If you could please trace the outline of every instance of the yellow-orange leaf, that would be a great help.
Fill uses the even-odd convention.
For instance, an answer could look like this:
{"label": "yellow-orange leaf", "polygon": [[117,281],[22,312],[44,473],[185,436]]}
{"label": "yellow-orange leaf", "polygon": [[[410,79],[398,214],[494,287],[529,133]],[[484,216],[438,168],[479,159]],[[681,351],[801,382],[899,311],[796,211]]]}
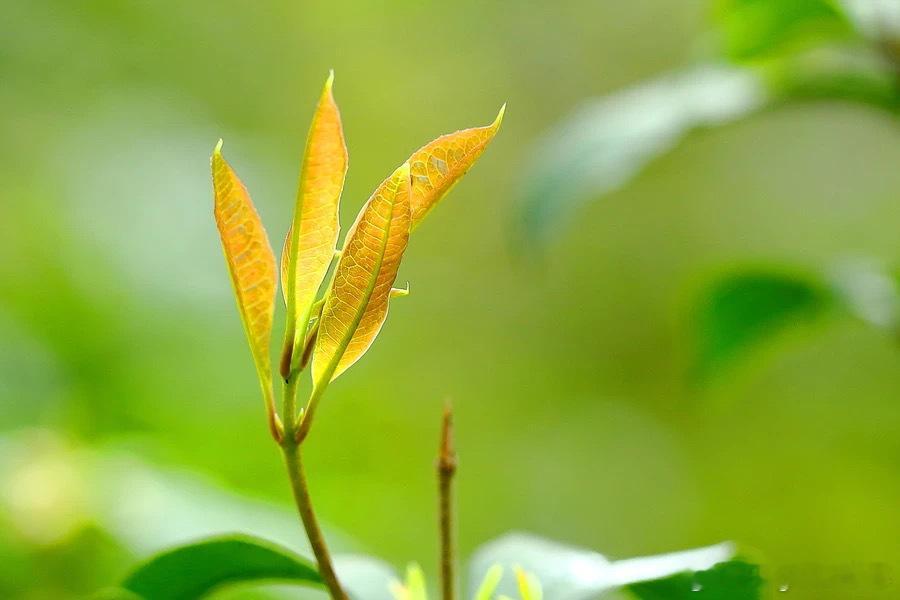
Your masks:
{"label": "yellow-orange leaf", "polygon": [[214,192],[214,215],[221,239],[228,268],[234,288],[240,314],[246,333],[260,381],[267,399],[271,398],[271,367],[269,347],[274,313],[276,285],[276,273],[275,260],[265,229],[246,189],[234,171],[221,155],[221,140],[213,153],[211,161]]}
{"label": "yellow-orange leaf", "polygon": [[360,212],[346,239],[320,318],[318,336],[313,356],[313,381],[318,386],[333,380],[361,357],[371,345],[386,319],[392,286],[408,241],[410,225],[410,166],[406,162],[381,184]]}
{"label": "yellow-orange leaf", "polygon": [[427,144],[415,152],[409,159],[412,178],[412,190],[410,203],[412,229],[416,228],[426,216],[471,167],[484,151],[499,129],[505,110],[505,103],[493,123],[487,126],[467,129],[444,135]]}
{"label": "yellow-orange leaf", "polygon": [[325,84],[310,127],[301,169],[300,180],[293,221],[284,246],[281,261],[282,290],[288,309],[288,344],[303,340],[316,294],[332,260],[339,233],[339,202],[348,165],[348,155],[344,139],[339,111],[333,96],[332,89],[334,76],[332,72]]}

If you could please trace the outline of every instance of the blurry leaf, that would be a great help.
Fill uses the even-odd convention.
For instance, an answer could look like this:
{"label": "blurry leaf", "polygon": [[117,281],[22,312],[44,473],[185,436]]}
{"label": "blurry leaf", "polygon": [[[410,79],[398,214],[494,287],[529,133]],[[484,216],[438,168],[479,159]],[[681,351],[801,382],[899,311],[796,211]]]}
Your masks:
{"label": "blurry leaf", "polygon": [[830,0],[716,0],[715,19],[721,31],[726,54],[729,58],[740,61],[755,59],[775,53],[802,49],[826,41],[851,38],[855,29],[834,1]]}
{"label": "blurry leaf", "polygon": [[652,160],[673,148],[688,133],[697,128],[721,125],[738,119],[762,107],[768,98],[764,82],[751,70],[713,65],[702,66],[665,76],[595,101],[578,111],[539,142],[526,182],[523,207],[524,233],[527,239],[542,241],[586,200],[615,191],[635,176]]}
{"label": "blurry leaf", "polygon": [[408,600],[427,600],[427,592],[424,572],[418,564],[413,563],[408,566],[407,571],[406,587],[408,591]]}
{"label": "blurry leaf", "polygon": [[524,186],[521,212],[523,245],[544,242],[585,202],[614,192],[636,177],[650,162],[675,148],[688,134],[706,128],[719,127],[785,103],[817,101],[849,101],[900,115],[900,90],[894,68],[881,52],[870,48],[819,48],[756,63],[751,67],[703,65],[656,79],[593,101],[576,112],[537,143]]}
{"label": "blurry leaf", "polygon": [[404,584],[394,581],[391,587],[394,600],[428,600],[425,576],[420,566],[415,563],[411,563],[407,569],[406,580]]}
{"label": "blurry leaf", "polygon": [[131,591],[119,588],[109,588],[100,591],[90,597],[90,600],[148,600]]}
{"label": "blurry leaf", "polygon": [[310,317],[310,311],[319,288],[332,261],[339,233],[339,202],[348,165],[348,155],[344,139],[339,111],[332,94],[333,71],[325,85],[312,121],[304,154],[293,222],[287,236],[281,258],[281,277],[282,289],[288,309],[286,342],[296,347],[304,338]]}
{"label": "blurry leaf", "polygon": [[313,381],[317,387],[337,377],[365,353],[379,332],[387,316],[389,297],[409,235],[410,167],[405,163],[381,184],[361,210],[348,234],[327,295],[319,323],[319,332],[313,355]]}
{"label": "blurry leaf", "polygon": [[155,556],[141,566],[126,579],[122,587],[149,600],[191,600],[201,597],[221,585],[252,581],[291,581],[302,585],[321,586],[321,581],[314,563],[270,542],[248,536],[234,535],[214,538],[170,550]]}
{"label": "blurry leaf", "polygon": [[900,111],[900,89],[893,68],[886,60],[882,52],[867,48],[839,48],[823,47],[760,64],[758,71],[765,81],[773,99],[772,106],[787,102],[810,101],[848,101],[887,111],[896,116]]}
{"label": "blurry leaf", "polygon": [[878,261],[870,258],[843,259],[831,267],[828,278],[836,294],[851,314],[876,328],[887,332],[900,338],[900,277]]}
{"label": "blurry leaf", "polygon": [[215,201],[214,212],[239,309],[263,391],[268,403],[272,395],[271,363],[269,349],[275,302],[276,273],[274,256],[264,227],[246,189],[221,153],[222,143],[220,139],[211,159]]}
{"label": "blurry leaf", "polygon": [[[90,510],[95,519],[133,552],[140,555],[158,552],[165,548],[237,530],[268,539],[281,545],[306,551],[308,543],[301,529],[296,526],[296,515],[284,506],[246,497],[196,473],[154,467],[129,454],[88,453],[80,459],[86,471],[85,485],[94,491]],[[329,532],[329,540],[338,541],[334,532]]]}
{"label": "blurry leaf", "polygon": [[762,597],[763,580],[759,572],[759,567],[739,560],[734,560],[720,563],[707,570],[680,573],[661,579],[631,584],[627,588],[639,600],[685,600],[699,598],[714,600],[756,600]]}
{"label": "blurry leaf", "polygon": [[503,576],[503,567],[499,565],[493,565],[487,572],[484,577],[474,596],[474,600],[491,600]]}
{"label": "blurry leaf", "polygon": [[895,52],[899,49],[896,45],[900,39],[900,3],[895,0],[837,0],[838,5],[843,6],[843,10],[860,31],[870,39],[889,44],[893,41]]}
{"label": "blurry leaf", "polygon": [[[724,543],[719,545],[673,553],[611,562],[598,553],[523,534],[510,534],[491,542],[477,551],[470,564],[470,570],[473,593],[482,573],[496,565],[520,566],[539,580],[544,598],[556,600],[593,600],[601,593],[619,589],[632,583],[663,578],[684,571],[704,570],[733,557],[734,549],[731,544]],[[498,592],[513,597],[518,589],[517,581],[510,578],[502,578]]]}
{"label": "blurry leaf", "polygon": [[520,567],[515,567],[514,571],[515,573],[521,600],[542,600],[543,594],[541,585],[538,579],[532,574],[527,572]]}
{"label": "blurry leaf", "polygon": [[713,282],[702,294],[695,307],[692,326],[695,332],[698,348],[694,366],[696,378],[706,380],[731,364],[757,346],[771,339],[792,325],[813,320],[824,312],[831,304],[832,299],[829,289],[820,283],[787,273],[765,270],[749,270],[730,273]]}
{"label": "blurry leaf", "polygon": [[335,560],[335,568],[344,589],[353,600],[395,600],[391,592],[391,585],[397,578],[395,571],[388,565],[382,561],[368,556],[352,555],[336,555]]}
{"label": "blurry leaf", "polygon": [[493,123],[487,126],[472,128],[441,136],[416,151],[408,160],[412,178],[412,192],[410,200],[411,220],[411,228],[415,229],[426,216],[474,164],[499,130],[505,110],[505,103]]}

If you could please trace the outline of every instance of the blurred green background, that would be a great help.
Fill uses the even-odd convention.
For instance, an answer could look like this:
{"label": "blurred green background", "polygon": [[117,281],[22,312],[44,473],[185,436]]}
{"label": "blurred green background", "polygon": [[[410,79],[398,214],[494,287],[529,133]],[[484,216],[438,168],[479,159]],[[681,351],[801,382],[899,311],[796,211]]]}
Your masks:
{"label": "blurred green background", "polygon": [[217,139],[248,187],[278,248],[290,219],[300,154],[319,87],[332,67],[351,158],[341,215],[346,228],[374,186],[418,146],[444,132],[490,122],[503,101],[510,103],[502,130],[477,166],[413,238],[400,275],[413,294],[394,304],[386,327],[367,357],[331,387],[308,445],[307,460],[317,510],[340,548],[374,554],[398,566],[415,559],[436,573],[436,493],[434,466],[441,406],[451,399],[457,413],[459,542],[463,555],[508,530],[525,530],[623,558],[733,539],[763,558],[771,575],[801,565],[819,565],[827,578],[851,568],[879,568],[900,579],[900,359],[894,339],[855,320],[837,319],[798,330],[707,387],[689,386],[691,299],[708,276],[735,263],[783,263],[817,271],[843,255],[866,255],[890,262],[900,258],[900,131],[893,116],[849,103],[825,102],[783,107],[688,140],[629,185],[583,208],[559,237],[539,250],[524,253],[514,242],[519,197],[535,141],[583,102],[680,67],[695,57],[709,23],[709,3],[699,0],[515,2],[150,2],[5,1],[0,29],[0,588],[0,597],[72,598],[118,580],[135,559],[174,541],[238,527],[300,545],[279,453],[271,442],[213,222],[208,157]]}

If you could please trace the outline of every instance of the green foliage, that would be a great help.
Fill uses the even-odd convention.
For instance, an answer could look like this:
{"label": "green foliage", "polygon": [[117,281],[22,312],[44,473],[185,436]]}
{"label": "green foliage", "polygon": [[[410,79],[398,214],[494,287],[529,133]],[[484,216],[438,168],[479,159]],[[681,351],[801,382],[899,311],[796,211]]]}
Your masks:
{"label": "green foliage", "polygon": [[729,59],[741,61],[757,59],[784,52],[800,50],[827,41],[851,38],[854,32],[852,25],[836,4],[829,0],[717,0],[714,11],[715,22],[721,34],[725,54]]}
{"label": "green foliage", "polygon": [[900,87],[892,69],[886,67],[883,57],[876,52],[854,51],[841,48],[821,48],[812,52],[780,57],[756,66],[755,70],[763,79],[772,99],[770,106],[775,107],[784,104],[818,101],[838,101],[854,103],[879,110],[895,116],[900,112]]}
{"label": "green foliage", "polygon": [[392,591],[395,600],[428,600],[427,586],[424,572],[420,566],[416,563],[411,563],[407,568],[405,580],[403,583],[396,581],[392,582]]}
{"label": "green foliage", "polygon": [[708,600],[757,600],[762,597],[763,580],[760,575],[758,566],[739,560],[732,560],[714,565],[711,569],[694,572],[685,572],[655,580],[631,584],[627,588],[638,600],[685,600],[689,599]]}
{"label": "green foliage", "polygon": [[727,367],[756,347],[798,322],[809,322],[822,315],[832,302],[830,290],[822,284],[801,276],[769,270],[741,270],[726,275],[713,282],[701,295],[696,306],[692,324],[697,340],[697,352],[694,368],[697,379],[705,380]]}
{"label": "green foliage", "polygon": [[[2,44],[9,79],[2,99],[10,155],[5,173],[13,179],[2,270],[0,399],[6,427],[63,430],[63,436],[95,445],[113,445],[198,472],[216,473],[222,483],[272,503],[286,500],[282,482],[267,469],[271,450],[253,436],[243,364],[233,358],[218,272],[202,277],[210,260],[177,241],[185,238],[213,251],[193,207],[206,210],[205,188],[176,166],[191,164],[191,143],[223,128],[248,140],[246,158],[267,148],[247,169],[250,181],[287,170],[276,157],[295,154],[293,129],[305,106],[291,83],[283,90],[285,63],[297,74],[320,72],[323,42],[331,42],[367,81],[357,87],[356,124],[379,133],[379,147],[412,150],[411,140],[434,124],[391,98],[438,97],[451,80],[474,98],[512,84],[511,96],[529,98],[529,125],[514,132],[522,144],[556,106],[602,83],[584,81],[585,68],[560,36],[575,31],[585,10],[614,11],[583,3],[548,24],[533,15],[548,37],[530,35],[527,18],[478,5],[486,20],[474,29],[465,11],[356,11],[343,20],[337,8],[317,8],[309,19],[295,19],[285,3],[249,9],[227,4],[211,19],[209,6],[167,2],[114,7],[96,2],[87,12],[40,0],[10,8],[16,25]],[[618,548],[671,542],[727,529],[792,559],[828,561],[846,551],[894,561],[896,530],[887,507],[893,506],[897,381],[879,343],[864,335],[837,336],[838,356],[811,361],[754,413],[760,426],[742,438],[731,414],[692,416],[666,378],[670,344],[648,344],[666,336],[653,316],[666,314],[665,277],[699,257],[676,252],[622,266],[630,283],[660,292],[634,303],[632,294],[588,294],[613,281],[590,287],[566,275],[589,271],[593,257],[566,257],[566,270],[543,289],[533,269],[511,277],[482,229],[494,227],[507,183],[501,176],[479,179],[476,219],[458,218],[459,237],[441,238],[441,229],[425,231],[418,268],[441,279],[467,264],[466,287],[491,293],[446,301],[445,293],[423,297],[423,314],[466,315],[467,327],[448,332],[434,353],[419,352],[420,342],[446,329],[445,318],[398,324],[385,351],[359,379],[338,390],[350,401],[333,404],[335,427],[318,438],[328,472],[318,481],[328,518],[353,522],[352,538],[399,561],[412,554],[429,557],[430,536],[419,535],[433,493],[428,485],[388,486],[397,472],[415,472],[432,441],[419,433],[429,398],[451,393],[471,409],[468,472],[481,478],[465,492],[466,549],[475,535],[505,523],[546,517],[550,501],[553,527]],[[82,488],[108,505],[125,504],[108,484],[65,485],[72,476],[52,465],[3,469],[0,597],[60,597],[108,582],[123,560],[147,547],[134,543],[162,513],[169,531],[198,526],[188,505],[159,502],[171,490],[155,481],[127,479],[143,510],[93,511],[132,537],[110,560],[75,545],[67,525],[49,543],[27,533],[34,522],[52,530],[56,507],[81,507]],[[821,98],[874,99],[884,108],[898,105],[894,80],[877,60],[856,61],[843,51],[795,55],[815,42],[798,32],[747,68],[720,67],[753,81],[767,103]],[[740,251],[815,254],[868,237],[877,249],[880,227],[860,193],[858,213],[824,196],[822,210],[790,223],[798,241],[779,246],[778,210],[760,208]],[[861,119],[865,127],[842,139],[847,155],[808,173],[812,179],[862,166],[867,175],[893,159],[895,148],[871,148],[890,125],[854,111],[802,114],[805,124],[828,121],[842,136]],[[396,86],[384,86],[382,66],[410,53],[408,45],[431,35],[427,20],[470,42],[464,52],[432,56],[436,69],[408,69]],[[635,136],[634,171],[620,185],[693,132],[753,115],[760,106],[720,121],[693,118],[693,95],[678,107],[692,117],[658,148]],[[711,222],[723,238],[744,226],[725,199],[707,211],[683,209],[674,227],[701,234]],[[733,175],[734,163],[784,142],[786,135],[776,118],[710,178],[720,183]],[[596,72],[617,82],[660,67],[658,52],[633,51],[622,42],[622,72]],[[624,21],[598,18],[578,47],[587,56],[615,55],[599,41]],[[682,200],[647,186],[634,214],[664,213]],[[629,241],[610,240],[606,259],[654,245],[653,230],[636,229]],[[571,184],[573,196],[599,193],[578,186],[592,170],[560,170],[549,191]],[[624,424],[611,452],[594,454],[609,405],[618,411],[607,431]],[[412,34],[354,43],[361,23],[404,29]],[[846,211],[847,233],[819,246],[829,211]],[[225,509],[189,487],[184,493],[208,518]],[[744,445],[748,438],[768,439],[773,431],[790,431],[791,446]],[[487,374],[447,378],[456,363],[490,364]],[[180,264],[170,289],[148,266]],[[505,73],[497,72],[523,37],[533,41]],[[284,217],[271,202],[281,190],[260,188],[266,214]],[[385,113],[405,125],[392,132],[367,119]],[[457,101],[446,116],[448,126],[464,118],[469,102]],[[409,383],[388,376],[387,360],[404,364]],[[555,66],[559,88],[549,92],[539,73]],[[733,500],[747,494],[746,480],[754,484],[752,511]],[[355,181],[376,177],[364,154]],[[367,192],[361,182],[348,196],[354,211]],[[661,18],[635,38],[657,41]],[[828,519],[828,507],[839,505],[854,520]],[[734,249],[703,244],[703,260]],[[362,436],[374,424],[388,425],[392,435]],[[501,174],[521,172],[506,151]],[[172,221],[157,217],[168,203],[178,208]],[[403,519],[391,518],[389,506],[409,507]],[[855,378],[829,371],[843,360]],[[16,226],[26,212],[37,215],[27,228]],[[680,76],[676,81],[666,98],[681,97]],[[793,395],[811,403],[782,408]],[[142,40],[166,40],[152,53]],[[141,238],[166,240],[142,250]],[[687,418],[694,422],[690,437],[680,428]],[[213,517],[209,529],[232,530]],[[740,357],[767,342],[757,338]],[[1,462],[15,464],[6,445]],[[738,452],[741,470],[726,459]],[[284,22],[308,28],[301,36]],[[478,240],[457,248],[453,239]],[[806,190],[794,177],[792,193]],[[632,123],[650,123],[647,111]],[[775,489],[786,476],[795,485]],[[507,25],[492,26],[498,13]],[[881,357],[881,371],[868,366]]]}
{"label": "green foliage", "polygon": [[198,598],[225,584],[256,581],[287,581],[308,586],[321,586],[321,580],[313,563],[279,546],[258,538],[241,535],[232,535],[213,538],[172,549],[155,556],[135,570],[122,584],[122,588],[147,600],[186,600]]}
{"label": "green foliage", "polygon": [[[733,596],[706,596],[750,600],[762,583],[754,566],[733,559],[733,545],[723,544],[657,556],[611,561],[593,551],[568,546],[526,535],[512,534],[489,543],[474,555],[470,568],[470,597],[479,600],[499,598],[590,600],[600,593],[627,588],[642,599],[680,598],[682,589],[699,582],[708,593],[731,591]],[[201,597],[225,584],[282,581],[320,588],[321,582],[311,562],[263,539],[240,535],[213,538],[176,548],[153,557],[128,577],[120,588],[105,590],[96,596],[96,600],[178,600]],[[338,559],[337,564],[342,580],[354,600],[424,600],[428,597],[424,572],[417,564],[410,564],[402,584],[383,562],[367,557],[353,556]]]}
{"label": "green foliage", "polygon": [[766,86],[758,73],[745,69],[717,64],[700,66],[672,73],[600,99],[580,110],[546,136],[538,147],[529,172],[522,209],[523,234],[529,240],[543,241],[569,219],[576,209],[589,198],[610,193],[618,189],[643,170],[651,161],[674,148],[687,134],[702,128],[720,126],[757,111],[771,101]]}
{"label": "green foliage", "polygon": [[119,588],[110,588],[101,591],[91,596],[90,600],[147,600],[133,592]]}
{"label": "green foliage", "polygon": [[488,570],[478,588],[473,596],[474,600],[491,600],[503,576],[503,568],[499,565],[492,565]]}
{"label": "green foliage", "polygon": [[695,346],[692,368],[694,382],[706,382],[725,372],[736,363],[791,329],[816,322],[828,314],[855,318],[895,338],[900,332],[900,284],[894,274],[875,261],[863,259],[841,261],[831,267],[826,276],[806,275],[773,268],[740,268],[724,274],[708,284],[694,301],[690,323],[691,332]]}
{"label": "green foliage", "polygon": [[594,551],[570,546],[524,534],[510,534],[487,544],[476,552],[470,564],[470,588],[475,598],[483,598],[479,585],[483,574],[488,571],[489,589],[497,589],[500,595],[515,597],[521,588],[519,578],[505,573],[495,582],[497,566],[512,567],[516,573],[519,567],[539,584],[543,597],[549,600],[564,598],[568,600],[593,600],[603,594],[626,588],[638,582],[659,580],[685,573],[704,571],[731,560],[734,555],[734,547],[729,543],[660,555],[612,561]]}
{"label": "green foliage", "polygon": [[900,88],[896,74],[900,64],[895,23],[899,19],[893,8],[862,10],[854,3],[828,0],[716,0],[712,14],[719,52],[707,55],[698,65],[678,70],[593,101],[556,126],[537,145],[522,197],[520,223],[523,246],[547,240],[582,203],[612,193],[637,176],[651,161],[675,148],[689,134],[706,128],[722,126],[784,104],[826,100],[858,103],[894,114],[900,113]]}

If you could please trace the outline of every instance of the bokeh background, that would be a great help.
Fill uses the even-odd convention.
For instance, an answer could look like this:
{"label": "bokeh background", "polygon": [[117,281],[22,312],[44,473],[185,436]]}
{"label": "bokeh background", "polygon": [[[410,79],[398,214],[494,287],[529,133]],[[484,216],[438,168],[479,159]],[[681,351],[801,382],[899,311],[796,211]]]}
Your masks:
{"label": "bokeh background", "polygon": [[308,445],[307,463],[318,511],[339,548],[376,555],[399,567],[414,559],[436,573],[435,460],[441,406],[451,399],[457,415],[459,543],[463,556],[505,531],[523,530],[624,558],[734,539],[774,572],[810,564],[824,578],[874,569],[900,580],[900,356],[895,339],[854,319],[834,319],[796,331],[708,386],[690,385],[692,297],[709,275],[734,264],[785,264],[817,271],[843,255],[865,255],[889,262],[900,258],[900,131],[893,116],[850,103],[820,102],[780,108],[688,139],[623,188],[587,204],[547,243],[523,249],[515,225],[535,143],[580,104],[691,62],[709,27],[709,4],[700,0],[521,2],[186,2],[4,1],[0,31],[0,597],[39,599],[74,598],[117,581],[137,559],[174,541],[241,527],[302,548],[277,447],[271,442],[213,222],[208,157],[217,139],[245,181],[279,250],[292,207],[298,164],[314,102],[331,67],[352,158],[341,211],[345,229],[374,186],[418,146],[444,132],[490,122],[503,101],[509,104],[503,128],[480,162],[414,236],[400,275],[413,292],[394,304],[384,331],[366,358],[331,387]]}

